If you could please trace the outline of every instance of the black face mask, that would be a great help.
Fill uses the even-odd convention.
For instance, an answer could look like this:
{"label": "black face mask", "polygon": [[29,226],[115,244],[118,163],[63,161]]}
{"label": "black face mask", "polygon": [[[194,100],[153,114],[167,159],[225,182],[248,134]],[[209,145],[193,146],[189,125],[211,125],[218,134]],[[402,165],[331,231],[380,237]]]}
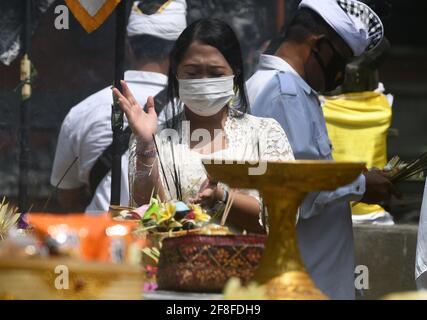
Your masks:
{"label": "black face mask", "polygon": [[327,65],[325,65],[318,52],[313,50],[312,51],[322,70],[325,80],[325,85],[324,92],[329,92],[335,89],[339,86],[343,84],[345,77],[345,69],[347,62],[335,48],[329,40],[325,38],[324,40],[327,41],[333,52],[333,56],[330,61]]}

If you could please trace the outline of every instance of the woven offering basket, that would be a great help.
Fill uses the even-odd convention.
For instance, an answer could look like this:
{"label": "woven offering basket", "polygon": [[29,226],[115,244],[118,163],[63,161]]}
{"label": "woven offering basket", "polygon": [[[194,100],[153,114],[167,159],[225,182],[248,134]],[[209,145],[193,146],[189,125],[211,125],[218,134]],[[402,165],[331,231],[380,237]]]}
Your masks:
{"label": "woven offering basket", "polygon": [[183,230],[166,232],[151,232],[147,233],[147,240],[149,240],[152,245],[158,248],[161,248],[161,244],[164,239],[169,238],[180,237],[190,235],[226,235],[231,234],[227,227],[223,227],[215,224],[215,227],[207,228],[199,228],[187,230]]}
{"label": "woven offering basket", "polygon": [[264,250],[264,244],[266,237],[262,235],[228,235],[224,236],[216,235],[187,235],[183,236],[163,239],[163,242],[158,265],[157,282],[159,289],[164,290],[199,292],[221,292],[228,280],[232,277],[238,277],[245,285],[252,277]]}
{"label": "woven offering basket", "polygon": [[[228,228],[217,225],[213,227],[209,228],[199,228],[187,230],[172,231],[166,232],[140,232],[136,231],[135,234],[136,236],[147,240],[147,247],[154,248],[158,249],[160,251],[162,247],[162,241],[167,238],[181,237],[188,235],[207,235],[205,234],[214,235],[226,235],[231,233]],[[143,254],[142,259],[143,266],[149,265],[154,266],[158,264],[149,257]]]}

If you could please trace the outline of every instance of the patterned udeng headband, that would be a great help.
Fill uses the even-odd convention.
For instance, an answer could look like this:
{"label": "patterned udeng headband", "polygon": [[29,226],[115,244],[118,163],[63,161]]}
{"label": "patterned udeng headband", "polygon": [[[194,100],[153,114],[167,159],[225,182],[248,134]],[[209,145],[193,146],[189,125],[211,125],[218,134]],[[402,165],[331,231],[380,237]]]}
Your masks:
{"label": "patterned udeng headband", "polygon": [[358,1],[346,0],[337,0],[337,2],[342,9],[348,14],[357,18],[367,27],[368,33],[369,43],[365,51],[370,51],[374,49],[378,44],[384,36],[384,28],[382,23],[380,19],[374,11],[370,7],[363,3]]}

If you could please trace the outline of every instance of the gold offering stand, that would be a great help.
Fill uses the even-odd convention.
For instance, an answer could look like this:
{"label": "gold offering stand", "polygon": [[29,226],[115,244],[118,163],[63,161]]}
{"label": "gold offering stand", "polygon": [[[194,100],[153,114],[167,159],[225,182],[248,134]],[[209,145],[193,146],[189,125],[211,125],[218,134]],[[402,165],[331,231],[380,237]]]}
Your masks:
{"label": "gold offering stand", "polygon": [[308,192],[324,190],[334,190],[339,187],[350,183],[356,179],[364,167],[363,163],[323,161],[307,161],[267,162],[258,164],[259,168],[266,166],[265,172],[261,174],[263,170],[255,169],[254,165],[235,163],[231,164],[203,161],[209,176],[215,181],[224,182],[232,188],[249,189],[258,189],[268,209],[268,221],[269,231],[264,253],[254,277],[255,282],[263,287],[265,298],[270,299],[328,299],[325,295],[317,288],[305,269],[300,254],[297,244],[296,231],[296,221],[298,208]]}

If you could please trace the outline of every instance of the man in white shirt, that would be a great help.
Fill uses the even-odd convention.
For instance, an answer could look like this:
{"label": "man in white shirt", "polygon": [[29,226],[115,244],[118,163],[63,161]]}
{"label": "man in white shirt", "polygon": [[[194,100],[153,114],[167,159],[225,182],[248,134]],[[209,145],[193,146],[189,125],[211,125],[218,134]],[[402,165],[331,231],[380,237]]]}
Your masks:
{"label": "man in white shirt", "polygon": [[[51,177],[51,184],[58,187],[58,200],[60,204],[66,211],[98,213],[108,211],[110,202],[111,176],[111,169],[96,187],[93,197],[88,193],[91,170],[103,152],[112,142],[111,114],[112,96],[111,88],[107,87],[85,99],[70,110],[63,122],[59,136]],[[132,55],[132,63],[135,70],[126,71],[124,78],[140,105],[144,106],[149,96],[154,96],[167,86],[167,76],[169,65],[169,53],[175,41],[186,26],[186,0],[174,0],[164,5],[165,1],[158,0],[145,3],[137,1],[133,6],[127,29]],[[121,184],[121,205],[129,205],[128,162],[129,154],[127,150],[122,157]],[[165,121],[165,114],[161,113],[158,121]],[[75,163],[70,167],[76,158]],[[127,123],[125,118],[125,128]]]}

